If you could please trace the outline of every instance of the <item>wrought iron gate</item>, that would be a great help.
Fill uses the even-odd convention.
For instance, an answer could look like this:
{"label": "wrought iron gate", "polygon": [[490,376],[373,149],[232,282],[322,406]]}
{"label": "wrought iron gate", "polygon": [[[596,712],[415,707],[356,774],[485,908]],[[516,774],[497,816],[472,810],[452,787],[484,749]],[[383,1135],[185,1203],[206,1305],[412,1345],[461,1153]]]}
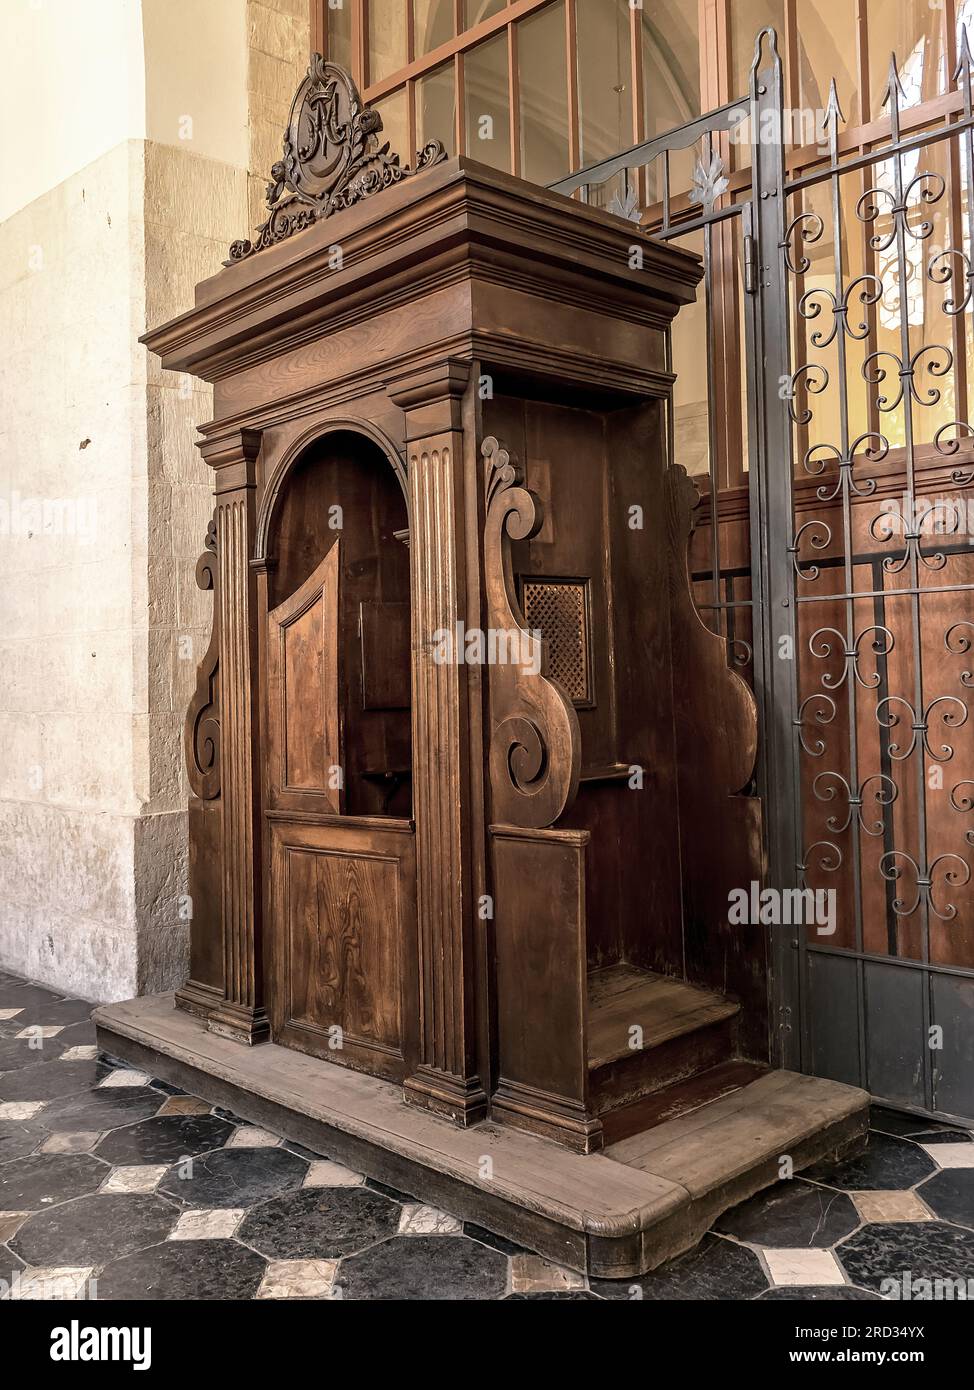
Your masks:
{"label": "wrought iron gate", "polygon": [[[651,236],[698,246],[704,256],[707,378],[706,467],[693,567],[701,615],[728,639],[728,655],[753,681],[762,723],[759,788],[765,807],[769,887],[832,892],[833,919],[771,930],[774,982],[772,1052],[777,1063],[849,1081],[898,1106],[949,1119],[974,1116],[974,731],[967,696],[974,680],[974,431],[968,403],[974,372],[974,114],[974,64],[965,34],[942,119],[904,135],[901,121],[916,75],[891,63],[886,96],[888,123],[869,147],[846,148],[834,82],[814,158],[788,161],[781,63],[773,29],[758,35],[748,95],[555,185],[634,219],[648,206]],[[688,439],[675,410],[669,438],[677,462]],[[737,293],[728,294],[728,263],[738,265]],[[740,370],[728,345],[734,335],[743,348]]]}

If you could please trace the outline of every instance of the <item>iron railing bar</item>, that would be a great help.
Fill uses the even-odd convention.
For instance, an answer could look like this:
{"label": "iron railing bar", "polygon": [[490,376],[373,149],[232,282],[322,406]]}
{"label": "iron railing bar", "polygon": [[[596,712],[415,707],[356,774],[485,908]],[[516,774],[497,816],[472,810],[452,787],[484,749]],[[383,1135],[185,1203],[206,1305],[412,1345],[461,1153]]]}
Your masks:
{"label": "iron railing bar", "polygon": [[890,144],[841,161],[834,167],[827,163],[798,178],[786,180],[785,191],[789,195],[824,182],[835,175],[840,177],[909,153],[940,143],[974,127],[974,118],[965,117],[959,121],[932,129]]}
{"label": "iron railing bar", "polygon": [[941,965],[901,956],[880,954],[821,944],[809,939],[805,949],[810,953],[837,956],[869,963],[889,965],[926,972],[974,979],[974,968],[951,965]]}
{"label": "iron railing bar", "polygon": [[745,200],[706,214],[683,220],[670,220],[668,231],[653,231],[647,228],[647,235],[654,240],[667,241],[731,219],[742,214],[750,200]]}
{"label": "iron railing bar", "polygon": [[[905,597],[911,598],[928,594],[959,594],[965,592],[974,591],[974,583],[946,586],[926,586],[915,588],[905,588],[855,591],[851,593],[839,593],[824,595],[801,595],[796,599],[799,604],[816,603],[832,603],[852,599],[865,599],[878,597],[891,598]],[[969,554],[970,550],[959,553]]]}
{"label": "iron railing bar", "polygon": [[[664,152],[687,149],[712,130],[731,130],[746,118],[748,107],[747,98],[742,98],[713,109],[681,127],[631,147],[605,160],[577,171],[548,186],[551,191],[571,195],[585,184],[599,185],[607,182],[626,167],[638,167],[650,164]],[[740,116],[740,121],[721,120],[732,114]]]}

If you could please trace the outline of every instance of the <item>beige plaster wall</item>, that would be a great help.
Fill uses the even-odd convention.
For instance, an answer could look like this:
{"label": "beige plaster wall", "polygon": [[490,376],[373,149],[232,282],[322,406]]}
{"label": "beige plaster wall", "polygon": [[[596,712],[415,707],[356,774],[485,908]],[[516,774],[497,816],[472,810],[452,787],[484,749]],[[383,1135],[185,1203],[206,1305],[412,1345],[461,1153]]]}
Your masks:
{"label": "beige plaster wall", "polygon": [[[309,47],[304,0],[85,0],[49,0],[40,8],[14,0],[0,9],[0,121],[38,121],[36,161],[0,158],[0,316],[6,348],[0,359],[0,904],[0,965],[89,998],[112,999],[174,985],[184,972],[189,905],[185,898],[185,777],[181,721],[209,630],[211,598],[195,590],[194,570],[211,510],[209,479],[194,446],[196,424],[210,415],[209,388],[162,371],[137,342],[139,333],[190,306],[195,282],[218,269],[229,242],[251,228],[253,197],[278,152],[283,119]],[[74,90],[80,118],[73,125],[64,94]]]}

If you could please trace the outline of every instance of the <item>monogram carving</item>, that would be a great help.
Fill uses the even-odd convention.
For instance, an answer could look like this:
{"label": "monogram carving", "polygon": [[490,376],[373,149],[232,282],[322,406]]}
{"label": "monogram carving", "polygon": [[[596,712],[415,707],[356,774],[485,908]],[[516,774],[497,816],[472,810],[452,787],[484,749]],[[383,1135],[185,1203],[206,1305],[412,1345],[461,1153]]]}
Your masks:
{"label": "monogram carving", "polygon": [[549,676],[547,644],[527,628],[516,597],[509,542],[528,539],[537,533],[543,521],[539,499],[522,485],[523,477],[518,463],[493,436],[484,439],[486,514],[484,542],[488,621],[493,634],[503,638],[504,651],[520,659],[496,661],[490,668],[491,735],[489,761],[495,820],[529,829],[550,826],[574,799],[578,786],[580,763],[580,733],[576,712],[564,689]]}
{"label": "monogram carving", "polygon": [[447,158],[441,142],[429,141],[417,155],[414,167],[401,166],[398,155],[390,152],[388,143],[379,145],[377,137],[383,126],[380,114],[373,108],[364,105],[349,72],[316,53],[293,99],[281,159],[273,165],[265,196],[269,214],[253,241],[244,238],[231,243],[227,266],[280,241],[324,218]]}

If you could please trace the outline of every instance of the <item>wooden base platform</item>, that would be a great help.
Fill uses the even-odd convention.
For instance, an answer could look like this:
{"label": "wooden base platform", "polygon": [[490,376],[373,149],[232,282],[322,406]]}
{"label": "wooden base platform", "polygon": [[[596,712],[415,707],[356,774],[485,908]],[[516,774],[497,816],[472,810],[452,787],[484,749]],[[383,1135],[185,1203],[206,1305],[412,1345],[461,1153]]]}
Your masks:
{"label": "wooden base platform", "polygon": [[489,1122],[466,1128],[403,1103],[401,1087],[269,1043],[248,1047],[209,1032],[200,1020],[173,1007],[171,995],[156,995],[98,1008],[94,1014],[99,1047],[164,1079],[401,1190],[487,1228],[558,1262],[597,1277],[633,1278],[694,1245],[719,1213],[778,1179],[781,1156],[790,1156],[795,1172],[819,1159],[857,1147],[866,1136],[867,1093],[834,1082],[783,1071],[770,1072],[727,1094],[610,1145],[603,1153],[583,1156],[544,1139]]}

